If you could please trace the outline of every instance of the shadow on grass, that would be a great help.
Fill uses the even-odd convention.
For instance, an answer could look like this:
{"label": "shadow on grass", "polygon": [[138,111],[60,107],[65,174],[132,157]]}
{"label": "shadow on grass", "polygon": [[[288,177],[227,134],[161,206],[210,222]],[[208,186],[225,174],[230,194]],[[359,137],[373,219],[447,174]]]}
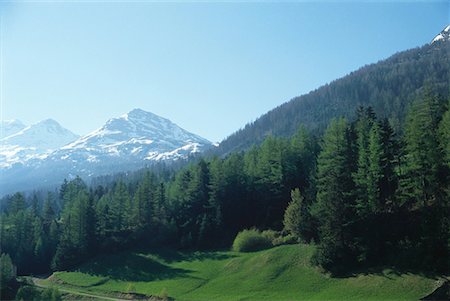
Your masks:
{"label": "shadow on grass", "polygon": [[210,251],[181,251],[165,249],[157,249],[147,253],[157,256],[162,260],[170,264],[170,263],[182,261],[192,261],[215,260],[223,260],[236,257],[235,255],[230,254],[226,254],[222,252]]}
{"label": "shadow on grass", "polygon": [[189,275],[190,270],[171,267],[155,260],[135,253],[128,253],[124,254],[118,254],[105,257],[99,260],[94,260],[78,268],[77,271],[88,274],[102,277],[106,277],[110,279],[124,281],[142,281],[147,282],[156,280],[173,279],[171,278],[183,277],[196,278]]}
{"label": "shadow on grass", "polygon": [[153,251],[123,252],[103,257],[98,257],[92,260],[76,269],[77,271],[88,274],[102,277],[106,277],[110,279],[124,281],[140,281],[147,282],[157,280],[163,280],[177,278],[181,277],[185,278],[200,279],[191,275],[192,270],[172,267],[169,264],[181,261],[199,261],[211,259],[214,260],[222,260],[234,257],[236,256],[217,252],[184,252],[175,250],[163,249],[158,249]]}
{"label": "shadow on grass", "polygon": [[432,271],[428,271],[420,269],[410,268],[395,266],[374,266],[366,267],[368,266],[358,268],[350,269],[346,271],[342,271],[339,273],[334,273],[332,276],[335,278],[344,278],[355,277],[361,275],[375,275],[384,277],[389,279],[393,279],[393,277],[398,277],[402,275],[409,274],[419,275],[420,276],[435,280],[442,279],[442,273]]}

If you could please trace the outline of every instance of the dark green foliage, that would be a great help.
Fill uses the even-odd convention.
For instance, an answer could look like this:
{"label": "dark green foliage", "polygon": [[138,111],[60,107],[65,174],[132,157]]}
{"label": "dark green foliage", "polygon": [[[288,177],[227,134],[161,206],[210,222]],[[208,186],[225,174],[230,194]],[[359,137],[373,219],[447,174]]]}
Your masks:
{"label": "dark green foliage", "polygon": [[438,132],[439,134],[440,144],[442,152],[444,155],[444,165],[445,163],[449,169],[450,167],[450,101],[447,106],[447,110],[443,116],[439,126]]}
{"label": "dark green foliage", "polygon": [[96,222],[92,202],[90,201],[86,186],[81,180],[77,179],[68,183],[64,194],[65,206],[61,216],[62,216],[61,234],[59,242],[52,265],[54,269],[65,269],[78,263],[83,259],[87,258],[93,242],[94,229]]}
{"label": "dark green foliage", "polygon": [[61,294],[57,288],[45,288],[41,293],[41,298],[42,300],[53,301],[61,301],[62,299]]}
{"label": "dark green foliage", "polygon": [[256,251],[268,248],[272,246],[271,240],[265,235],[264,235],[259,231],[255,229],[247,229],[238,233],[233,243],[233,250],[237,252],[249,252]]}
{"label": "dark green foliage", "polygon": [[41,300],[39,291],[34,286],[26,285],[27,286],[22,286],[18,291],[15,299],[18,301],[29,301],[27,300],[36,301]]}
{"label": "dark green foliage", "polygon": [[448,237],[450,237],[449,216],[450,211],[448,194],[449,184],[449,171],[446,159],[445,143],[442,138],[449,130],[440,126],[446,122],[442,117],[447,118],[443,113],[445,109],[445,102],[441,98],[434,95],[429,91],[425,91],[424,95],[415,102],[408,116],[404,138],[405,142],[403,162],[403,176],[400,183],[402,202],[403,206],[419,212],[421,217],[420,223],[419,237],[413,242],[413,247],[422,258],[421,265],[434,265],[438,263],[442,266],[448,266],[449,262]]}
{"label": "dark green foliage", "polygon": [[425,207],[431,203],[436,202],[442,202],[442,191],[445,183],[441,182],[446,178],[442,178],[441,174],[443,167],[445,155],[439,144],[438,130],[443,110],[443,101],[437,97],[428,93],[414,103],[408,116],[405,131],[405,155],[403,159],[403,171],[404,177],[401,182],[404,204],[410,207]]}
{"label": "dark green foliage", "polygon": [[4,291],[15,277],[16,276],[15,272],[15,268],[9,255],[7,254],[1,254],[0,257],[0,291]]}
{"label": "dark green foliage", "polygon": [[435,91],[445,97],[449,95],[450,78],[449,73],[450,66],[449,45],[446,43],[442,45],[430,44],[396,54],[385,60],[361,68],[342,78],[325,85],[305,95],[297,97],[281,105],[265,114],[252,123],[247,124],[244,128],[236,132],[221,142],[217,152],[222,155],[237,151],[247,150],[256,144],[260,144],[268,135],[288,137],[294,134],[300,126],[304,126],[311,131],[321,133],[333,118],[346,117],[349,121],[355,117],[355,108],[360,106],[371,107],[378,116],[388,119],[397,132],[401,132],[410,105],[420,94],[423,86],[432,84]]}
{"label": "dark green foliage", "polygon": [[351,174],[355,169],[351,149],[350,135],[351,135],[348,125],[345,119],[333,120],[324,135],[322,146],[322,150],[318,158],[317,187],[317,202],[314,209],[315,216],[319,222],[319,226],[320,242],[316,256],[317,263],[328,269],[338,270],[352,263],[354,259],[353,242],[354,238],[352,234],[352,219],[355,214],[354,208],[355,204],[353,193],[354,189],[354,183]]}
{"label": "dark green foliage", "polygon": [[47,288],[43,290],[39,290],[33,286],[29,285],[25,285],[20,288],[17,293],[16,296],[15,300],[20,301],[61,301],[62,299],[61,294],[57,288]]}
{"label": "dark green foliage", "polygon": [[9,211],[8,213],[13,215],[18,213],[20,211],[24,210],[26,207],[25,199],[22,193],[17,193],[15,194],[14,194],[11,200],[11,202],[9,206]]}
{"label": "dark green foliage", "polygon": [[[245,153],[233,153],[223,158],[215,157],[198,160],[175,173],[162,176],[146,171],[139,177],[117,177],[117,182],[89,187],[79,178],[63,182],[59,193],[24,195],[20,193],[8,197],[0,218],[1,250],[11,256],[20,274],[48,272],[51,262],[54,269],[69,269],[96,255],[125,249],[164,245],[180,248],[205,249],[229,246],[234,240],[238,250],[251,250],[296,240],[317,243],[318,247],[313,260],[321,266],[336,273],[357,267],[388,264],[434,270],[448,266],[449,208],[449,114],[445,101],[429,92],[424,92],[411,109],[403,136],[397,138],[389,120],[378,118],[371,108],[359,108],[355,122],[348,122],[344,119],[333,120],[322,137],[315,137],[302,126],[290,139],[270,136],[259,146],[255,146]],[[250,228],[271,229],[262,233],[256,230],[241,230]]]}

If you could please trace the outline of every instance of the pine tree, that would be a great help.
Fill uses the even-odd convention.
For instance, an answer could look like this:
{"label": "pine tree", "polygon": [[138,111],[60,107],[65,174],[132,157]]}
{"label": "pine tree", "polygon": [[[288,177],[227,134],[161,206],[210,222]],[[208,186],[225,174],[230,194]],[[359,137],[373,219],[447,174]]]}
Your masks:
{"label": "pine tree", "polygon": [[16,276],[15,272],[15,268],[12,262],[11,257],[7,254],[1,254],[0,257],[0,292],[6,289],[10,283],[15,277]]}
{"label": "pine tree", "polygon": [[131,208],[130,203],[131,205],[130,196],[128,190],[124,182],[120,181],[116,184],[113,195],[112,202],[110,209],[113,216],[113,225],[116,231],[120,231],[128,229],[130,224],[129,213],[131,212]]}
{"label": "pine tree", "polygon": [[74,265],[80,262],[88,256],[91,240],[90,235],[94,235],[91,227],[95,226],[95,222],[91,218],[92,210],[86,185],[82,182],[80,178],[76,179],[68,183],[64,196],[64,209],[62,213],[62,217],[61,234],[52,265],[53,269],[65,269]]}
{"label": "pine tree", "polygon": [[287,181],[287,184],[290,188],[297,187],[301,190],[307,199],[313,199],[315,193],[312,180],[315,176],[317,157],[316,159],[318,145],[315,140],[307,130],[302,125],[295,135],[291,138],[290,143],[289,157],[285,166],[285,177]]}
{"label": "pine tree", "polygon": [[43,224],[44,230],[47,234],[50,227],[50,226],[55,219],[56,217],[56,213],[54,207],[53,197],[51,193],[48,193],[47,198],[45,199],[42,212],[43,216]]}
{"label": "pine tree", "polygon": [[317,252],[315,256],[315,261],[326,269],[337,271],[346,266],[354,261],[352,231],[350,227],[354,217],[354,201],[351,193],[354,188],[351,172],[354,170],[350,147],[349,135],[350,135],[347,123],[345,119],[333,120],[323,136],[322,150],[318,158],[317,189],[317,201],[313,212],[319,223],[319,237],[320,241]]}
{"label": "pine tree", "polygon": [[442,201],[442,188],[444,187],[440,173],[443,163],[444,154],[439,146],[439,140],[437,134],[439,124],[442,112],[442,103],[439,97],[429,94],[431,92],[426,92],[422,99],[417,100],[413,105],[410,112],[407,117],[407,121],[405,127],[405,155],[403,159],[403,170],[404,176],[401,182],[401,186],[403,195],[403,202],[412,207],[425,207],[429,205],[433,202],[438,202]]}
{"label": "pine tree", "polygon": [[[379,151],[375,149],[374,141],[373,140],[378,138],[378,133],[372,133],[371,129],[376,123],[374,114],[369,107],[366,111],[364,108],[360,107],[357,112],[358,118],[355,124],[357,161],[357,169],[353,176],[356,187],[356,204],[357,212],[363,219],[374,210],[376,200],[377,189],[377,183],[373,183],[372,181],[371,169],[375,168],[374,156],[373,151]],[[369,145],[372,141],[371,148],[369,150]]]}
{"label": "pine tree", "polygon": [[312,239],[311,234],[311,217],[308,209],[303,197],[300,192],[301,191],[297,188],[291,191],[291,201],[286,209],[283,222],[285,231],[297,238],[295,239],[308,241]]}
{"label": "pine tree", "polygon": [[407,118],[405,133],[405,143],[403,165],[404,176],[401,180],[401,188],[403,203],[406,207],[411,208],[420,213],[420,232],[416,247],[421,257],[420,264],[431,267],[441,267],[447,265],[449,256],[448,243],[449,224],[448,215],[448,201],[445,190],[448,186],[448,178],[445,174],[445,156],[439,142],[439,125],[441,121],[444,107],[443,100],[427,91],[423,97],[415,102]]}
{"label": "pine tree", "polygon": [[39,202],[39,201],[36,194],[34,192],[31,202],[31,208],[33,215],[37,216],[40,215]]}
{"label": "pine tree", "polygon": [[18,212],[26,209],[26,203],[23,194],[18,192],[19,193],[15,193],[12,198],[9,207],[8,213],[14,215],[18,213]]}
{"label": "pine tree", "polygon": [[443,114],[441,122],[440,122],[438,131],[440,142],[441,148],[444,155],[444,161],[446,165],[450,168],[450,100],[447,105],[447,109],[445,113]]}

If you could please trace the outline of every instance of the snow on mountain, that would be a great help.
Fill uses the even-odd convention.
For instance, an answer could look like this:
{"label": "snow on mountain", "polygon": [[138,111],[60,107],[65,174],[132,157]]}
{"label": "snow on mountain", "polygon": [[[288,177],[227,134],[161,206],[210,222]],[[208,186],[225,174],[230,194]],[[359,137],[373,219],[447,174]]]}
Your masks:
{"label": "snow on mountain", "polygon": [[0,139],[7,137],[16,133],[20,131],[26,127],[22,122],[16,119],[12,119],[14,120],[3,120],[1,123]]}
{"label": "snow on mountain", "polygon": [[0,167],[8,167],[15,163],[22,163],[32,159],[42,159],[55,150],[76,139],[79,137],[70,131],[64,128],[57,122],[51,119],[47,119],[24,128],[13,134],[0,139]]}
{"label": "snow on mountain", "polygon": [[106,160],[112,157],[120,161],[149,161],[174,160],[187,157],[188,155],[200,152],[202,148],[210,146],[211,142],[197,135],[191,133],[181,128],[169,120],[149,112],[144,111],[140,109],[134,109],[128,113],[119,117],[108,120],[104,126],[94,131],[63,147],[51,157],[57,157],[79,161],[85,159],[91,162],[98,162]]}
{"label": "snow on mountain", "polygon": [[17,133],[0,140],[2,145],[0,152],[0,166],[2,174],[3,193],[13,192],[24,188],[28,189],[45,186],[57,185],[65,178],[70,178],[76,175],[86,178],[90,177],[134,170],[160,162],[172,162],[188,158],[212,147],[212,143],[205,139],[181,128],[169,120],[137,108],[119,117],[110,119],[100,128],[82,137],[67,134],[63,129],[59,128],[50,120],[25,128]]}
{"label": "snow on mountain", "polygon": [[433,43],[445,41],[450,41],[450,25],[447,26],[433,39],[431,43]]}

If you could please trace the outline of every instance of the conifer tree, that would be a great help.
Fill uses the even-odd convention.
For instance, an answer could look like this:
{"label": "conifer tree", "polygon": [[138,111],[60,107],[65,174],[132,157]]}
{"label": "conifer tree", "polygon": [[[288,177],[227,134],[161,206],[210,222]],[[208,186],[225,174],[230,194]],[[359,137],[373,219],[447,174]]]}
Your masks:
{"label": "conifer tree", "polygon": [[15,269],[10,256],[7,254],[1,254],[0,257],[0,293],[7,288],[10,283],[15,277]]}
{"label": "conifer tree", "polygon": [[285,230],[292,235],[297,239],[307,241],[311,240],[311,217],[308,209],[300,190],[297,188],[291,191],[291,201],[286,209],[283,222]]}
{"label": "conifer tree", "polygon": [[403,196],[403,202],[410,206],[417,207],[425,207],[429,205],[433,202],[440,202],[442,199],[442,189],[444,186],[441,180],[440,173],[442,167],[444,155],[439,145],[439,139],[437,134],[442,112],[442,103],[438,96],[430,95],[427,91],[425,95],[414,103],[407,117],[405,128],[405,155],[403,159],[403,171],[404,175],[401,184]]}
{"label": "conifer tree", "polygon": [[354,188],[354,184],[352,178],[351,173],[354,168],[353,165],[350,147],[348,125],[345,119],[333,120],[323,136],[322,150],[319,155],[318,160],[317,187],[317,203],[315,204],[314,213],[319,223],[319,235],[320,241],[315,258],[317,263],[328,269],[337,271],[344,266],[353,262],[354,258],[353,249],[352,232],[350,227],[354,216],[354,201],[351,193]]}

